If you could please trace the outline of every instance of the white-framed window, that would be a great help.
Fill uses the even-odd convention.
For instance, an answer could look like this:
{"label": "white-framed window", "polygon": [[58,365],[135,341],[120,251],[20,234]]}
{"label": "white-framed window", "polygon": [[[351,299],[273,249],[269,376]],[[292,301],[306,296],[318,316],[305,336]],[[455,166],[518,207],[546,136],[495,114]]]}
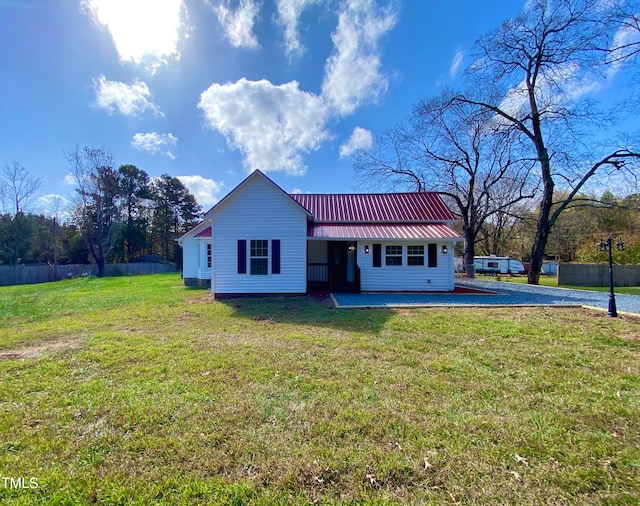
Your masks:
{"label": "white-framed window", "polygon": [[385,245],[385,266],[402,266],[402,256],[403,254],[401,245]]}
{"label": "white-framed window", "polygon": [[425,250],[424,245],[407,245],[407,266],[425,266]]}
{"label": "white-framed window", "polygon": [[206,247],[206,265],[207,269],[211,269],[212,265],[212,244],[207,242]]}
{"label": "white-framed window", "polygon": [[250,242],[250,275],[269,275],[269,240],[256,240],[252,239]]}

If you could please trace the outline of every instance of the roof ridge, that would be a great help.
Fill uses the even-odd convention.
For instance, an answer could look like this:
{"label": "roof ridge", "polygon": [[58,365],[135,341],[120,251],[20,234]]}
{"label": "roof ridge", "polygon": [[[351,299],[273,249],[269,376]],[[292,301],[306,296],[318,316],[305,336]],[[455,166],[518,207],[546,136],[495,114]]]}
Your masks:
{"label": "roof ridge", "polygon": [[289,193],[289,195],[293,197],[300,196],[363,196],[388,196],[407,195],[434,194],[438,194],[441,192],[433,191],[423,191],[419,192],[390,192],[386,193],[382,192],[376,192],[372,193],[368,192],[330,193],[317,193],[313,192],[301,193]]}

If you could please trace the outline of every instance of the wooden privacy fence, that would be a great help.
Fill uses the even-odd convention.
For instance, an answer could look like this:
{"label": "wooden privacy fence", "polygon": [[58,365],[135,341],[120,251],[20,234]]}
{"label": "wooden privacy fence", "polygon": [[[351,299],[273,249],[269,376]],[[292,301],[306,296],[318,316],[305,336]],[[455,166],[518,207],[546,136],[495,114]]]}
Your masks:
{"label": "wooden privacy fence", "polygon": [[[609,286],[609,268],[608,264],[560,264],[558,268],[558,286]],[[614,283],[615,286],[640,286],[640,265],[613,265]]]}
{"label": "wooden privacy fence", "polygon": [[[0,266],[0,286],[40,283],[54,281],[54,265],[19,265],[17,266]],[[105,276],[115,276],[176,272],[176,267],[170,264],[152,263],[123,263],[121,264],[106,264],[105,269]],[[58,265],[57,270],[57,280],[90,275],[98,276],[97,264],[75,264],[73,265]]]}

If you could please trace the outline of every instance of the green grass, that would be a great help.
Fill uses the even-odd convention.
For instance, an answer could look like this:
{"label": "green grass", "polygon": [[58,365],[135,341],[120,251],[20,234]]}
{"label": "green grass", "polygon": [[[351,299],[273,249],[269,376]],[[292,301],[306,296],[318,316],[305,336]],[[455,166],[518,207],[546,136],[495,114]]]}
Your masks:
{"label": "green grass", "polygon": [[0,289],[0,471],[3,477],[37,478],[38,489],[15,489],[0,483],[0,504],[342,504],[637,504],[640,498],[640,320],[624,316],[614,320],[583,309],[499,309],[333,310],[326,299],[288,298],[213,300],[207,291],[185,289],[176,274],[126,278],[86,279]]}
{"label": "green grass", "polygon": [[[490,281],[497,281],[527,284],[527,276],[504,276],[477,276],[478,279]],[[539,283],[541,286],[558,287],[558,281],[557,276],[545,275],[541,275],[539,279]],[[640,295],[640,287],[616,287],[614,289],[615,293],[634,295]],[[562,288],[566,288],[582,290],[605,292],[609,292],[610,288],[608,287],[567,286],[562,285]]]}
{"label": "green grass", "polygon": [[[489,281],[498,281],[516,283],[527,284],[527,275],[500,275],[498,276],[477,276],[476,275],[477,279]],[[541,275],[539,279],[539,283],[541,286],[558,287],[557,276]]]}

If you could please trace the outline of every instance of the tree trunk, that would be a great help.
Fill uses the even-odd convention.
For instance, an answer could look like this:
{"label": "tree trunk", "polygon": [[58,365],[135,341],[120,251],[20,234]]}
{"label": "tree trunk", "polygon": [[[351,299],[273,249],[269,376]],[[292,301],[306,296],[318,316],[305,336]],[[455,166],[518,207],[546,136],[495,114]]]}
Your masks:
{"label": "tree trunk", "polygon": [[544,259],[546,246],[548,241],[551,226],[550,219],[551,209],[553,202],[554,183],[551,175],[549,159],[545,148],[540,149],[544,156],[541,157],[542,172],[544,185],[543,197],[540,206],[540,211],[538,219],[536,233],[532,249],[530,265],[528,272],[528,284],[538,285],[542,264]]}
{"label": "tree trunk", "polygon": [[542,229],[544,225],[539,221],[534,243],[532,249],[530,265],[528,272],[528,284],[538,285],[542,265],[544,258],[546,245],[548,237],[548,228]]}
{"label": "tree trunk", "polygon": [[98,277],[104,277],[105,275],[105,262],[104,258],[101,258],[98,262],[97,264],[98,268]]}
{"label": "tree trunk", "polygon": [[474,262],[475,252],[475,239],[472,228],[465,223],[463,226],[463,231],[465,242],[463,259],[465,266],[466,277],[473,279],[475,278],[475,266]]}
{"label": "tree trunk", "polygon": [[57,217],[53,217],[53,244],[54,266],[54,280],[57,281],[58,279],[58,265],[57,242]]}

